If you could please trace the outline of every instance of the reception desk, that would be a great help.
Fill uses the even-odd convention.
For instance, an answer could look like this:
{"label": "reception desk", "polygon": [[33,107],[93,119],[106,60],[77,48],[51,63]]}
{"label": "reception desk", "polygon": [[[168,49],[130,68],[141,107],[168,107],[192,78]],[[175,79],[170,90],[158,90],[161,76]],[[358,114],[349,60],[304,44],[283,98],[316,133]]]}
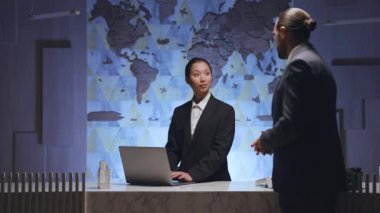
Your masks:
{"label": "reception desk", "polygon": [[[248,212],[253,213],[280,213],[278,202],[278,195],[270,189],[255,186],[255,182],[218,182],[200,183],[177,186],[137,186],[124,183],[112,184],[111,189],[103,190],[97,189],[97,185],[93,183],[86,183],[84,173],[81,179],[79,174],[69,174],[68,183],[65,175],[61,174],[61,179],[58,174],[49,174],[47,180],[45,174],[39,175],[25,174],[21,175],[17,174],[0,174],[0,213],[11,213],[16,212],[61,213],[65,212],[76,213],[120,213],[131,212],[146,213],[163,212],[168,213],[173,212],[186,213],[190,212],[199,213],[206,212],[211,213],[215,212],[220,213]],[[336,213],[380,213],[380,191],[378,182],[370,182],[366,180],[349,192],[343,192],[339,195]]]}
{"label": "reception desk", "polygon": [[[269,189],[255,186],[255,182],[210,182],[208,183],[202,183],[177,186],[156,187],[152,186],[136,186],[123,183],[117,184],[113,184],[109,190],[98,190],[94,184],[87,184],[86,191],[86,213],[123,213],[127,212],[146,213],[169,213],[173,212],[188,213],[243,213],[247,212],[252,213],[280,213],[278,201],[278,194]],[[353,192],[343,192],[339,194],[337,205],[336,213],[380,213],[380,201],[379,186],[378,182],[375,186],[363,184],[363,188],[359,191]]]}
{"label": "reception desk", "polygon": [[[97,189],[96,184],[86,182],[83,174],[81,182],[78,174],[74,177],[69,173],[69,182],[65,181],[64,174],[60,180],[57,175],[49,174],[47,180],[43,177],[35,176],[32,182],[33,175],[16,175],[12,178],[8,175],[2,174],[0,178],[0,213],[30,212],[47,213],[123,213],[128,212],[145,213],[165,213],[176,212],[187,213],[191,212],[198,213],[211,213],[215,212],[220,213],[248,212],[253,213],[280,213],[278,202],[278,195],[270,189],[255,186],[255,182],[215,182],[191,184],[179,186],[137,186],[124,183],[112,184],[111,189],[105,190]],[[380,213],[380,206],[379,183],[370,185],[367,181],[359,185],[356,190],[339,194],[336,213]]]}
{"label": "reception desk", "polygon": [[86,194],[86,213],[111,213],[132,212],[145,213],[163,212],[167,213],[174,212],[188,213],[193,212],[200,213],[204,212],[213,213],[220,213],[224,212],[233,213],[242,213],[246,212],[255,213],[280,213],[277,194],[271,189],[256,187],[254,182],[211,182],[207,183],[190,184],[178,186],[136,186],[123,183],[117,184],[113,184],[109,190],[98,190],[95,185],[88,184]]}

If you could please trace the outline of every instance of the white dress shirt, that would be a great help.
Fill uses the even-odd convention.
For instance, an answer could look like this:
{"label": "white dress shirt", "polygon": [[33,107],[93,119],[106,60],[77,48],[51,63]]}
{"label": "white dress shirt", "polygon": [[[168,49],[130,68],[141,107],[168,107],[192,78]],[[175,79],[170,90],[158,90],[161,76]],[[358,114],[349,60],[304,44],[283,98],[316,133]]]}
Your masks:
{"label": "white dress shirt", "polygon": [[192,138],[197,124],[201,115],[207,104],[210,98],[211,94],[210,91],[197,105],[194,101],[193,99],[192,103],[191,118],[191,136]]}

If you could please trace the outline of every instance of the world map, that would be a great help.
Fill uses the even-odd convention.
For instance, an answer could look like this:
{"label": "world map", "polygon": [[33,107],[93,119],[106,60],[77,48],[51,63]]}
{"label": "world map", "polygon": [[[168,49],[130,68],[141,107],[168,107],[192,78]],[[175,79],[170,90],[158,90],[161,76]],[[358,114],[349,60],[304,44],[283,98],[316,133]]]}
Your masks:
{"label": "world map", "polygon": [[194,57],[201,57],[209,60],[213,71],[212,94],[219,99],[228,103],[234,107],[236,115],[236,131],[233,146],[228,157],[230,171],[233,180],[252,180],[270,176],[272,167],[270,156],[256,156],[249,146],[254,139],[258,137],[261,131],[271,126],[270,106],[273,90],[279,77],[282,73],[285,61],[279,60],[272,40],[272,30],[275,18],[283,10],[289,7],[290,1],[282,0],[212,0],[208,1],[198,0],[138,0],[134,1],[88,0],[88,47],[87,51],[88,71],[88,178],[95,178],[99,161],[105,159],[113,173],[112,178],[122,180],[124,176],[118,151],[118,146],[125,145],[148,146],[165,146],[168,128],[173,110],[177,106],[191,99],[192,93],[184,78],[184,68],[188,60]]}

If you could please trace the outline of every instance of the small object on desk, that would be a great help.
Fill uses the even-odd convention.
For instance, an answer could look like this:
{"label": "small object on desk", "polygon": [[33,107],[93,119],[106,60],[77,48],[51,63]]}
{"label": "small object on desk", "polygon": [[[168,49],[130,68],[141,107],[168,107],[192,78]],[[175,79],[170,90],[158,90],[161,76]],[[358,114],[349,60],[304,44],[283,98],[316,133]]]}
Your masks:
{"label": "small object on desk", "polygon": [[272,189],[273,188],[272,181],[270,177],[266,177],[266,178],[259,179],[255,181],[255,185],[261,187]]}
{"label": "small object on desk", "polygon": [[109,170],[107,165],[105,161],[101,161],[99,162],[98,177],[98,189],[110,189],[111,170]]}

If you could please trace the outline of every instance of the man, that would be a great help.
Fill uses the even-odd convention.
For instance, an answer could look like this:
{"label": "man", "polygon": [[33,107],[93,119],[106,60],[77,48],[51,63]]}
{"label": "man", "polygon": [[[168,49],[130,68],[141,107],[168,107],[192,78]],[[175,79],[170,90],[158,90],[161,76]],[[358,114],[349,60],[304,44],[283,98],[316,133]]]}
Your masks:
{"label": "man", "polygon": [[215,98],[210,92],[210,88],[212,80],[212,70],[208,62],[202,58],[193,58],[187,64],[185,70],[186,81],[191,87],[194,93],[193,99],[176,108],[174,111],[169,129],[168,138],[166,149],[172,172],[172,178],[184,181],[204,182],[207,181],[230,181],[231,179],[228,171],[227,156],[232,145],[235,129],[235,116],[233,107]]}
{"label": "man", "polygon": [[273,30],[274,37],[277,47],[279,57],[288,60],[284,73],[273,94],[272,108],[273,128],[264,131],[259,138],[252,145],[257,153],[268,154],[273,153],[273,171],[272,178],[274,190],[279,193],[280,206],[283,213],[311,212],[326,213],[334,212],[337,192],[346,188],[344,165],[337,128],[336,117],[336,85],[331,73],[313,46],[309,42],[310,32],[315,29],[316,23],[307,12],[298,8],[290,8],[280,14]]}

